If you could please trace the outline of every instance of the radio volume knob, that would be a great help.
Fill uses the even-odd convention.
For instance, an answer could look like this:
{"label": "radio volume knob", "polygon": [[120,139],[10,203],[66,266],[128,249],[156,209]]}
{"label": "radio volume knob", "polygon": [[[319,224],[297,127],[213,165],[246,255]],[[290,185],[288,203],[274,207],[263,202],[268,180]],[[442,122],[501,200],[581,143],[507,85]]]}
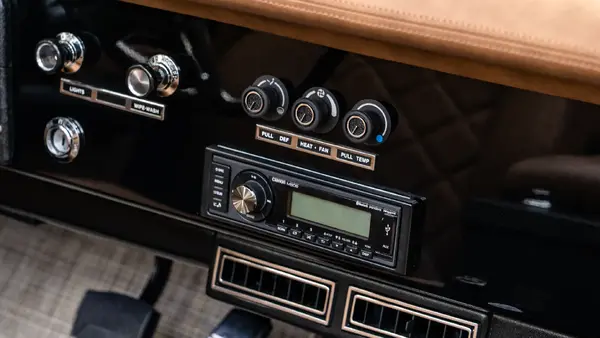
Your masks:
{"label": "radio volume knob", "polygon": [[259,212],[263,209],[265,203],[265,191],[259,183],[255,181],[248,181],[241,185],[237,186],[233,191],[232,202],[235,209],[239,214],[246,215]]}
{"label": "radio volume knob", "polygon": [[269,215],[274,203],[272,190],[268,181],[262,174],[252,170],[247,170],[237,174],[232,181],[231,200],[232,207],[236,210],[241,217],[249,221],[256,222],[264,220]]}

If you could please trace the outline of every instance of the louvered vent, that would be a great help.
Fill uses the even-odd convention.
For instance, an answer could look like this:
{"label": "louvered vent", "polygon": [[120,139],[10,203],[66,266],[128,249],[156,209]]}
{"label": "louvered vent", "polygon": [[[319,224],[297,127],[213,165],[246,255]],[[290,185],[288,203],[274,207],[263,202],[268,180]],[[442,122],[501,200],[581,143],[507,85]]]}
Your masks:
{"label": "louvered vent", "polygon": [[343,330],[367,337],[423,338],[477,338],[478,324],[419,307],[350,286],[345,310]]}
{"label": "louvered vent", "polygon": [[325,325],[329,324],[329,320],[335,284],[331,281],[258,259],[223,248],[219,248],[213,271],[212,288],[218,291],[233,295],[248,301],[290,313]]}

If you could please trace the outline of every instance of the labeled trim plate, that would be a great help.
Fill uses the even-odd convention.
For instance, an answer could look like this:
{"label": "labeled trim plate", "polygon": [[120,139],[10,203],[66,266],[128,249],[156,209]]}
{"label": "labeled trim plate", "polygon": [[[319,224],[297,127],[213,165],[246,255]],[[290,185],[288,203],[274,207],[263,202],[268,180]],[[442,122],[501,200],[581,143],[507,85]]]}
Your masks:
{"label": "labeled trim plate", "polygon": [[123,94],[85,84],[72,80],[61,78],[60,85],[60,93],[66,95],[118,109],[131,113],[163,121],[164,119],[166,107],[164,104],[141,99]]}
{"label": "labeled trim plate", "polygon": [[336,161],[374,171],[375,169],[376,154],[374,154],[312,138],[300,135],[283,130],[258,124],[257,123],[255,137],[258,140],[274,144],[299,151],[330,159]]}

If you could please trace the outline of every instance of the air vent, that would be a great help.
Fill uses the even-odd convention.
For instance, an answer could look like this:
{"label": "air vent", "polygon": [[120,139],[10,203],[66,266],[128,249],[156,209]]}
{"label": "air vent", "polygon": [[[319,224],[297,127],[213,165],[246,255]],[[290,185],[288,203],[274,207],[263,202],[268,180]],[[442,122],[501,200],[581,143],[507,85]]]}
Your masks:
{"label": "air vent", "polygon": [[218,251],[212,278],[212,289],[218,291],[235,296],[244,300],[280,310],[325,325],[329,324],[330,315],[335,286],[334,282],[258,259],[220,247]]}
{"label": "air vent", "polygon": [[416,306],[350,286],[348,293],[343,322],[343,330],[367,337],[422,338],[477,338],[478,324]]}

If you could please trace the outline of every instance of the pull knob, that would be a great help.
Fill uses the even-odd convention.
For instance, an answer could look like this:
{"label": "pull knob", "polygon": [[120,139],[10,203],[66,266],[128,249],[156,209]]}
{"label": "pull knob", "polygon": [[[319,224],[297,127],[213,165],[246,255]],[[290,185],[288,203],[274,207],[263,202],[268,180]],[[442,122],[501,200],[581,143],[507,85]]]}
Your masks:
{"label": "pull knob", "polygon": [[287,111],[289,103],[289,95],[286,87],[281,80],[269,75],[264,75],[255,80],[253,84],[244,90],[242,97],[242,106],[245,112],[250,116],[254,118],[260,118],[271,121],[280,119]]}
{"label": "pull knob", "polygon": [[394,128],[396,120],[392,118],[387,109],[381,102],[373,100],[362,100],[356,104],[348,114],[344,117],[343,124],[343,129],[344,133],[349,140],[354,143],[363,143],[369,145],[375,145],[383,143],[388,137]]}
{"label": "pull knob", "polygon": [[340,113],[339,103],[333,93],[324,88],[318,87],[314,87],[305,92],[302,97],[295,102],[292,108],[292,120],[298,128],[304,131],[312,131],[320,133],[325,133],[331,131],[338,122]]}
{"label": "pull knob", "polygon": [[59,161],[67,163],[73,161],[79,154],[84,143],[84,131],[80,124],[74,119],[66,117],[56,117],[49,121],[46,125],[44,136],[46,148],[50,155]]}
{"label": "pull knob", "polygon": [[245,215],[260,212],[265,204],[265,191],[259,183],[255,181],[248,181],[241,185],[237,186],[233,191],[232,198],[232,202],[235,209],[239,214]]}
{"label": "pull knob", "polygon": [[83,40],[79,37],[71,33],[66,32],[62,32],[53,39],[44,39],[37,43],[35,54],[36,63],[39,69],[48,74],[52,74],[60,71],[66,73],[75,73],[80,69],[83,63],[85,51],[85,46]]}
{"label": "pull knob", "polygon": [[146,97],[156,90],[157,96],[166,97],[172,95],[178,88],[180,81],[180,68],[171,57],[162,54],[158,54],[153,56],[149,59],[147,64],[137,64],[130,67],[127,73],[127,87],[130,93],[138,97]]}

